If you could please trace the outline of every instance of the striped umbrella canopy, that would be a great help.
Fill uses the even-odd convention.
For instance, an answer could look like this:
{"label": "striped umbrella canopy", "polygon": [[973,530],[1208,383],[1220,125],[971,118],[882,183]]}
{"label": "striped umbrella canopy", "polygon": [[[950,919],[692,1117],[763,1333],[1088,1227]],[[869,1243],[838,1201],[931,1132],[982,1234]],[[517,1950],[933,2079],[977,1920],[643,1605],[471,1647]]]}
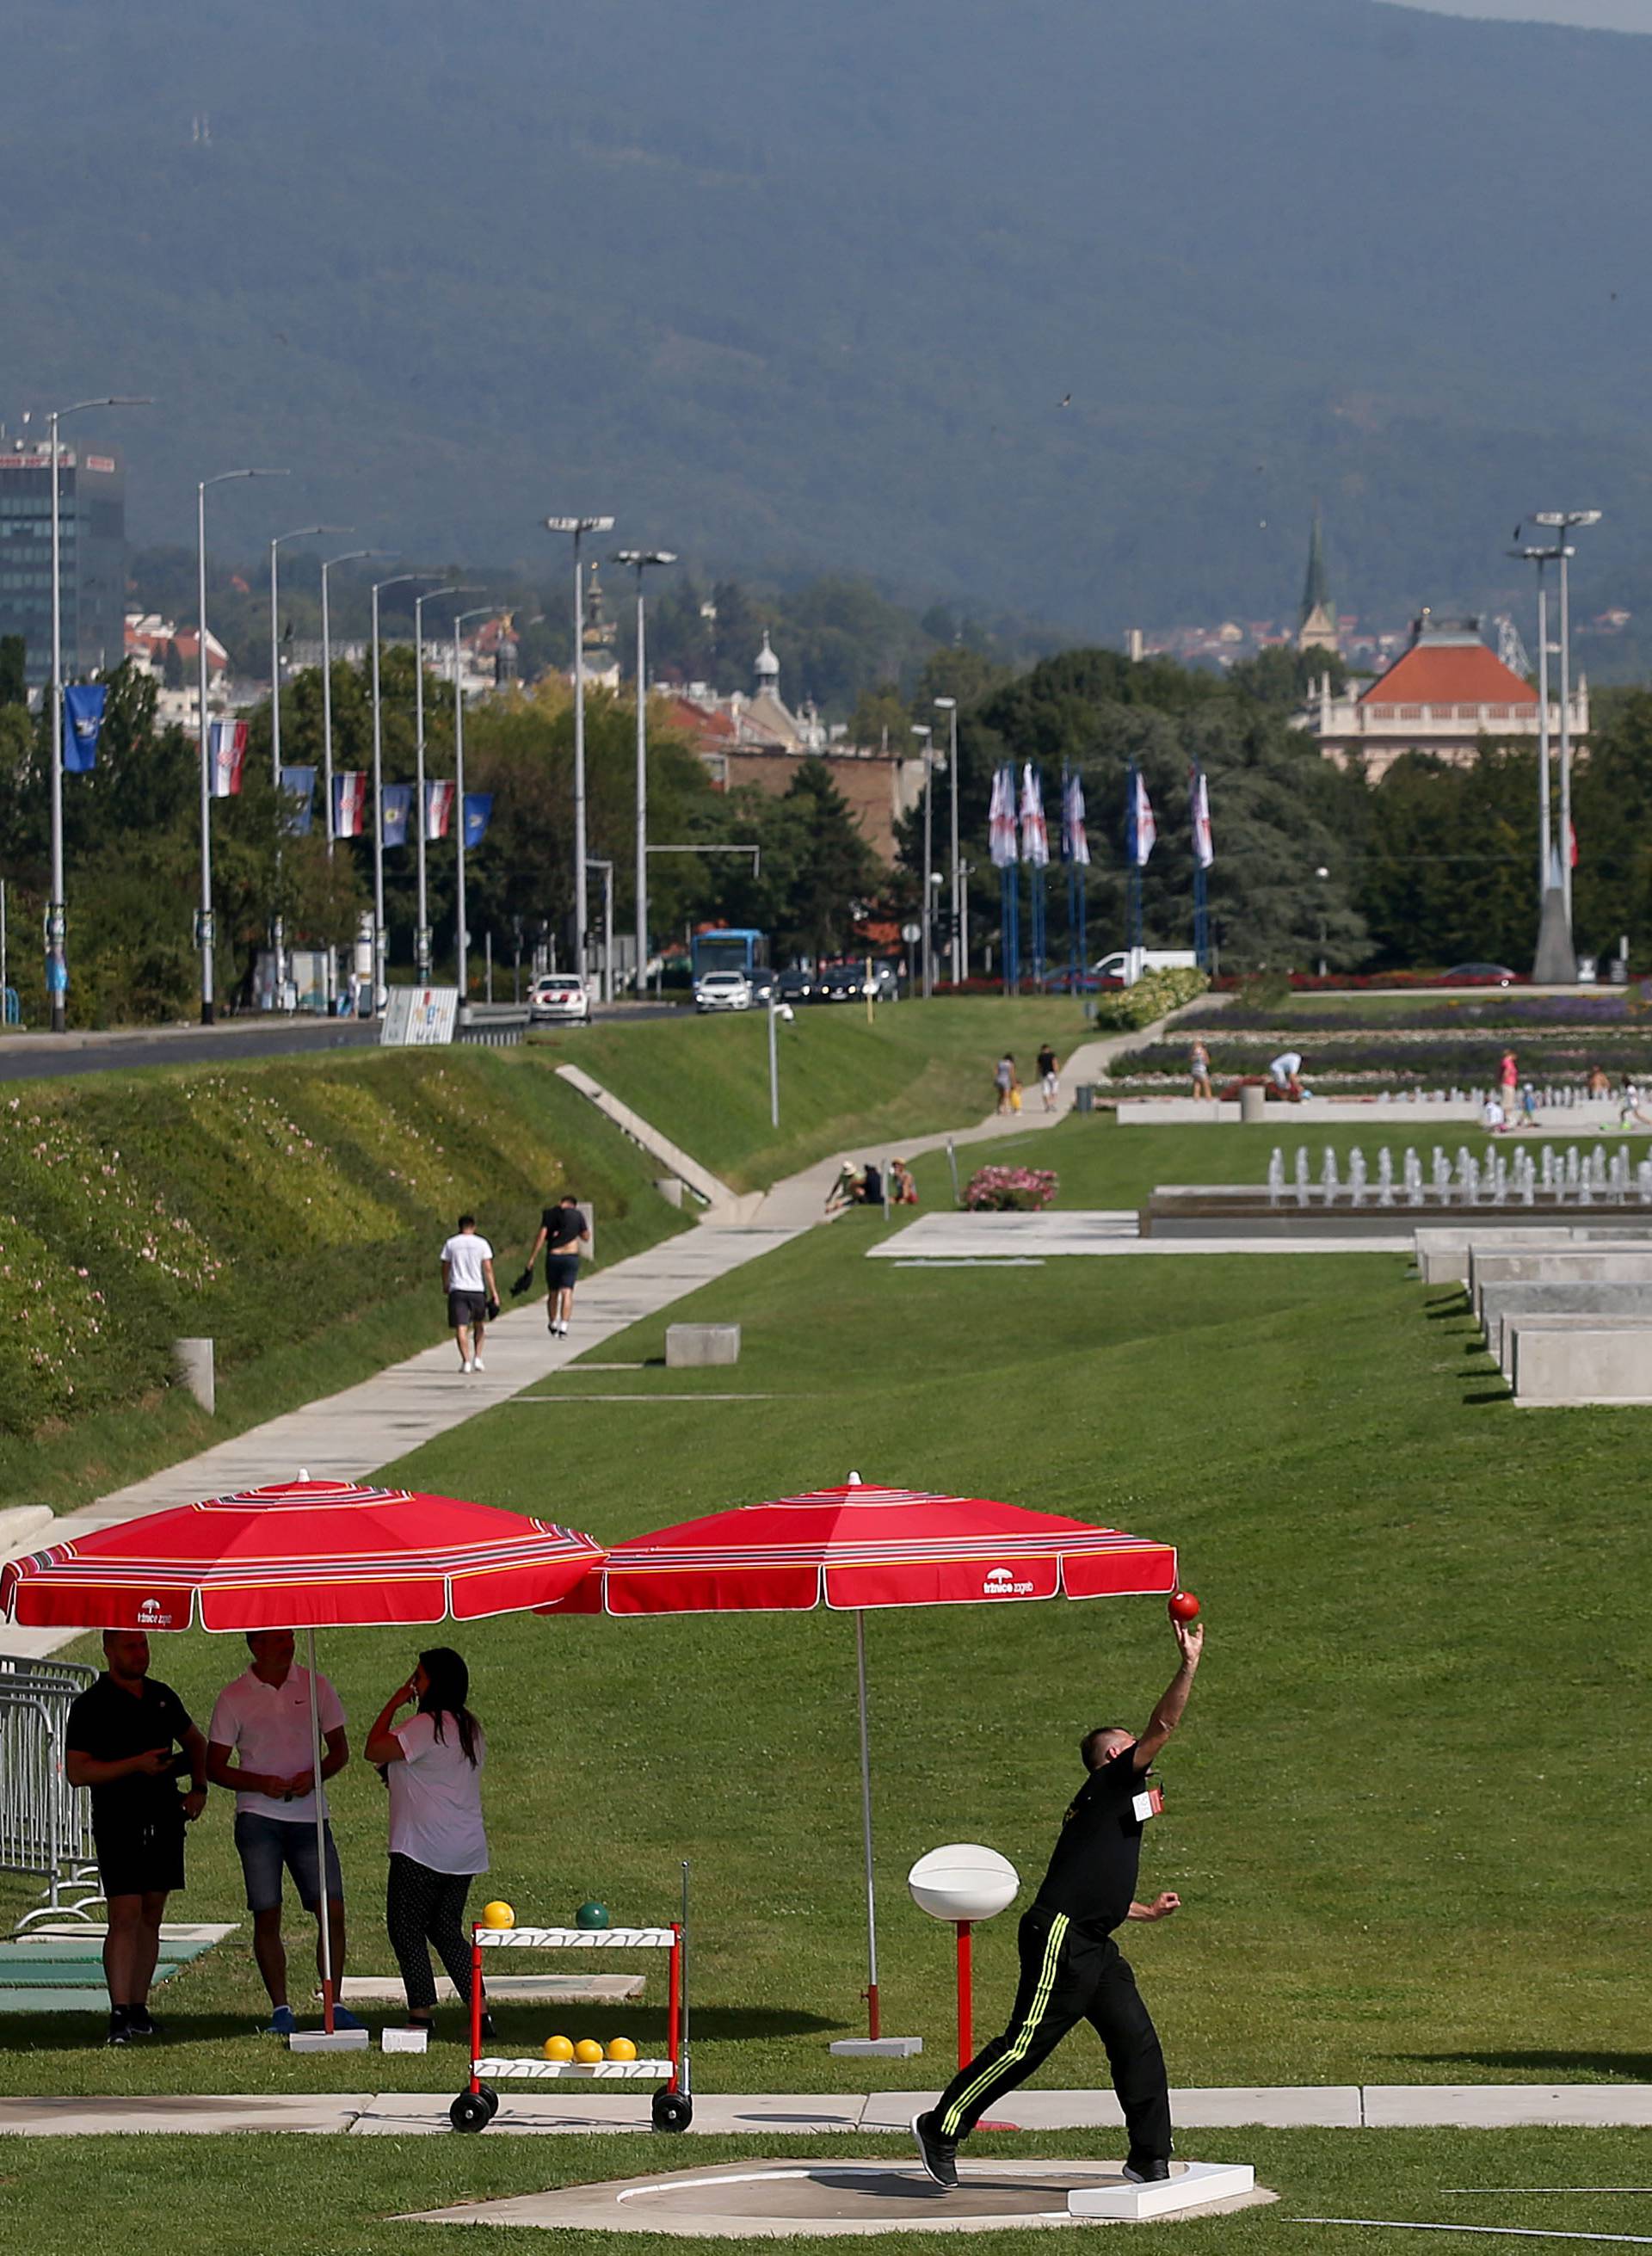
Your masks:
{"label": "striped umbrella canopy", "polygon": [[710,1611],[808,1611],[820,1604],[855,1613],[869,1967],[867,1999],[872,2036],[880,2034],[875,1912],[865,1614],[879,1608],[967,1604],[995,1605],[1052,1598],[1171,1594],[1177,1585],[1175,1547],[1070,1519],[998,1501],[865,1484],[853,1477],[844,1484],[717,1513],[653,1532],[611,1547],[604,1562],[547,1611],[634,1616]]}
{"label": "striped umbrella canopy", "polygon": [[[0,1619],[25,1626],[180,1631],[195,1623],[215,1633],[297,1628],[308,1632],[312,1751],[319,1778],[322,1747],[315,1696],[317,1627],[420,1625],[534,1609],[561,1597],[606,1555],[589,1535],[503,1510],[446,1497],[335,1481],[314,1481],[300,1478],[157,1512],[7,1562],[0,1571]],[[334,2014],[329,1922],[322,1916],[324,2026],[331,2030]],[[324,1815],[317,1795],[318,1853],[324,1871]]]}

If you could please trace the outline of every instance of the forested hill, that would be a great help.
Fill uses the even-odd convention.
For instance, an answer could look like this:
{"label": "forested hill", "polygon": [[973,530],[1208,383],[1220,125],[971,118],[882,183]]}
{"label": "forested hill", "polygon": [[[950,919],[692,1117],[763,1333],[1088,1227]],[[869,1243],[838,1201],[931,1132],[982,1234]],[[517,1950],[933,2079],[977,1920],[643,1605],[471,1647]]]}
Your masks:
{"label": "forested hill", "polygon": [[[1311,496],[1323,496],[1338,600],[1362,610],[1491,594],[1514,518],[1549,499],[1609,509],[1579,579],[1583,609],[1652,592],[1652,446],[1643,428],[1652,307],[1643,251],[1652,212],[1652,39],[1442,17],[1356,0],[12,0],[0,88],[0,413],[105,390],[153,391],[159,406],[124,419],[136,538],[188,538],[195,476],[250,462],[292,467],[279,522],[330,518],[409,557],[525,558],[547,510],[611,505],[625,531],[725,564],[870,571],[918,594],[958,595],[1088,630],[1282,610],[1295,598]],[[247,552],[273,525],[266,493],[248,487],[218,497],[218,545]]]}

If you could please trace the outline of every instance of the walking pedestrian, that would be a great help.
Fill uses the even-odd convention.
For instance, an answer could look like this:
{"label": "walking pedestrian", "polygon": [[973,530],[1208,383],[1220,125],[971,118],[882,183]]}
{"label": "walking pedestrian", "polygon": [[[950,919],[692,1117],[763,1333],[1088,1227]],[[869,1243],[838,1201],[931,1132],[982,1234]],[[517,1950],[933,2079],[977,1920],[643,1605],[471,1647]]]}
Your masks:
{"label": "walking pedestrian", "polygon": [[[458,1652],[441,1646],[422,1652],[412,1677],[391,1695],[367,1735],[365,1757],[382,1770],[390,1794],[389,1858],[385,1923],[402,1976],[410,2027],[431,2029],[437,1997],[428,1949],[434,1944],[463,2006],[471,2004],[472,1952],[462,1919],[472,1879],[488,1869],[489,1858],[479,1789],[487,1746],[481,1725],[468,1706],[469,1668]],[[398,1725],[394,1717],[411,1703],[415,1712]],[[483,2034],[493,2037],[491,2017],[484,2016]]]}
{"label": "walking pedestrian", "polygon": [[1088,2019],[1105,2047],[1129,2136],[1125,2175],[1138,2183],[1168,2178],[1172,2131],[1167,2076],[1160,2041],[1129,1967],[1112,1940],[1113,1930],[1126,1920],[1155,1923],[1180,1909],[1180,1897],[1167,1891],[1144,1903],[1135,1899],[1143,1826],[1163,1808],[1161,1791],[1149,1782],[1150,1767],[1183,1717],[1202,1652],[1202,1625],[1172,1621],[1180,1665],[1140,1738],[1119,1725],[1086,1732],[1078,1749],[1088,1776],[1068,1808],[1038,1897],[1021,1919],[1019,1933],[1020,1978],[1008,2027],[957,2075],[932,2110],[914,2117],[913,2127],[924,2169],[943,2189],[957,2188],[957,2148],[987,2110],[1032,2075],[1078,2020]]}
{"label": "walking pedestrian", "polygon": [[1001,1056],[994,1068],[993,1080],[996,1095],[996,1112],[999,1117],[1007,1114],[1011,1109],[1011,1093],[1016,1079],[1013,1055],[1006,1052]]}
{"label": "walking pedestrian", "polygon": [[[281,1929],[284,1873],[291,1873],[304,1909],[317,1917],[317,1967],[322,1970],[321,1920],[326,1918],[335,1996],[342,1986],[346,1943],[342,1875],[327,1812],[324,1782],[346,1766],[349,1751],[344,1710],[330,1681],[318,1674],[314,1680],[316,1706],[324,1746],[319,1780],[314,1765],[309,1671],[294,1664],[294,1632],[288,1629],[248,1632],[251,1666],[220,1692],[208,1728],[208,1778],[237,1795],[234,1834],[253,1923],[253,1951],[272,2010],[266,2034],[290,2037],[297,2024],[287,1998],[286,1951]],[[364,2024],[340,2006],[335,2006],[335,2027],[357,2029]],[[324,1830],[325,1876],[321,1870],[317,1843],[318,1801]]]}
{"label": "walking pedestrian", "polygon": [[1506,1118],[1512,1120],[1518,1104],[1519,1075],[1516,1054],[1510,1048],[1505,1051],[1500,1060],[1499,1075],[1500,1100]]}
{"label": "walking pedestrian", "polygon": [[1059,1061],[1047,1040],[1038,1051],[1036,1063],[1042,1096],[1043,1109],[1046,1113],[1053,1112],[1056,1108],[1058,1090]]}
{"label": "walking pedestrian", "polygon": [[440,1256],[443,1291],[447,1294],[448,1320],[455,1333],[462,1372],[472,1373],[484,1370],[481,1354],[487,1324],[499,1311],[493,1265],[493,1251],[489,1242],[478,1234],[474,1215],[461,1215],[456,1233],[444,1243]]}
{"label": "walking pedestrian", "polygon": [[567,1336],[582,1252],[589,1250],[590,1233],[574,1192],[564,1190],[556,1204],[543,1209],[540,1227],[526,1260],[526,1272],[530,1276],[541,1247],[545,1248],[548,1327],[553,1336]]}
{"label": "walking pedestrian", "polygon": [[[94,1843],[108,1918],[102,1959],[109,2002],[109,2045],[116,2046],[161,2034],[147,2007],[168,1893],[185,1886],[184,1827],[200,1817],[207,1799],[207,1744],[173,1688],[149,1677],[150,1647],[142,1631],[111,1630],[103,1632],[104,1671],[70,1706],[67,1725],[65,1771],[71,1787],[89,1789]],[[190,1787],[180,1797],[175,1785],[180,1764],[190,1771]]]}
{"label": "walking pedestrian", "polygon": [[1196,1099],[1213,1100],[1214,1095],[1211,1076],[1209,1051],[1202,1038],[1196,1036],[1193,1042],[1190,1060],[1191,1083],[1191,1096]]}

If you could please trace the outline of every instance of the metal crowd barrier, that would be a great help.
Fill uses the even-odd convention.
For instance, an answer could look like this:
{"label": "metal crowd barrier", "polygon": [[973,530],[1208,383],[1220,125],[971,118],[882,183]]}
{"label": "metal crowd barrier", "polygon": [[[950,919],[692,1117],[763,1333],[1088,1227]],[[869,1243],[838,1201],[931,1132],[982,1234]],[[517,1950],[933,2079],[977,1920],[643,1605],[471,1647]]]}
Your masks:
{"label": "metal crowd barrier", "polygon": [[102,1900],[98,1883],[88,1793],[70,1786],[65,1774],[68,1711],[76,1696],[95,1681],[97,1671],[80,1664],[0,1654],[0,1868],[45,1878],[44,1902],[17,1922],[19,1933],[37,1921],[73,1917],[90,1920],[90,1907]]}

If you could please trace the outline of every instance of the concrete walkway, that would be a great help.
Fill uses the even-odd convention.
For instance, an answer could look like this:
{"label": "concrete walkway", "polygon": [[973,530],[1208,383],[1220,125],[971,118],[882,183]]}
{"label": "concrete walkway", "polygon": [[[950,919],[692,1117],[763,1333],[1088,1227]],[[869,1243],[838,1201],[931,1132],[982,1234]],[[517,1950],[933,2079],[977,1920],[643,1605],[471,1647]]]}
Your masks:
{"label": "concrete walkway", "polygon": [[[1370,2129],[1403,2128],[1646,2127],[1652,2125],[1652,2086],[1623,2084],[1191,2088],[1171,2093],[1178,2128]],[[430,2058],[431,2091],[0,2098],[0,2134],[41,2136],[134,2133],[292,2132],[407,2137],[449,2133],[448,2105],[464,2077],[463,2055],[449,2046]],[[713,2135],[834,2135],[878,2133],[909,2139],[911,2115],[935,2104],[938,2091],[901,2090],[889,2093],[735,2096],[695,2092],[692,2132]],[[502,2083],[498,2131],[546,2134],[648,2132],[653,2086],[556,2090]],[[1110,2090],[1023,2090],[992,2111],[998,2128],[1044,2132],[1121,2128],[1122,2112]]]}

